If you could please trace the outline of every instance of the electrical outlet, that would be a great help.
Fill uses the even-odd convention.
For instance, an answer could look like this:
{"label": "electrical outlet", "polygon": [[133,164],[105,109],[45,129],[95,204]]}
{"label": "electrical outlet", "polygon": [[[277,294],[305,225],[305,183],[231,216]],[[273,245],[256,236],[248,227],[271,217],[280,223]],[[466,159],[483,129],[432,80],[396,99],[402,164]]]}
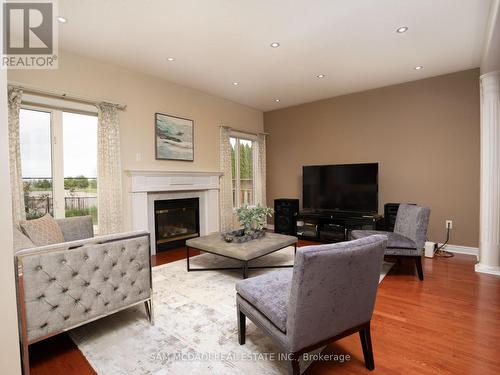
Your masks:
{"label": "electrical outlet", "polygon": [[451,220],[447,220],[446,219],[445,224],[446,229],[450,229],[450,231],[453,227],[453,221]]}

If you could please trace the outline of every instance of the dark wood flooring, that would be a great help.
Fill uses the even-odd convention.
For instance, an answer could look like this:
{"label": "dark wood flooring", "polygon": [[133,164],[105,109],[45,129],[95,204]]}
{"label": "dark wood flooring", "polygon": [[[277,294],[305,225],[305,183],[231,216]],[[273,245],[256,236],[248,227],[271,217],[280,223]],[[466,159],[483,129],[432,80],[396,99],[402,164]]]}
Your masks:
{"label": "dark wood flooring", "polygon": [[[435,374],[500,375],[500,277],[474,273],[475,256],[457,255],[451,259],[436,258],[423,260],[425,279],[422,283],[416,276],[414,262],[405,262],[394,266],[379,288],[376,306],[372,322],[372,336],[376,369],[373,374],[414,374],[418,375]],[[96,374],[66,333],[30,346],[31,375],[41,375]],[[326,348],[327,353],[348,354],[352,357],[349,362],[318,362],[311,365],[305,374],[349,374],[372,373],[364,368],[362,352],[358,335],[351,335]],[[153,265],[159,265],[185,258],[185,248],[162,253],[153,257]],[[301,246],[310,244],[302,241]]]}

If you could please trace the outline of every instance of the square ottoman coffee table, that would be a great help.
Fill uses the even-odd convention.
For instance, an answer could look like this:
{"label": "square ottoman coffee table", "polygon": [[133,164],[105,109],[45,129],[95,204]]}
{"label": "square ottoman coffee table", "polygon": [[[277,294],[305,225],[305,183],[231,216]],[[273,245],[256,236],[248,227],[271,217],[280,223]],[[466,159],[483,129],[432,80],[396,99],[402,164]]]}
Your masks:
{"label": "square ottoman coffee table", "polygon": [[[247,278],[249,269],[264,268],[278,268],[293,267],[293,265],[265,266],[249,267],[248,263],[253,260],[280,250],[289,246],[294,246],[294,253],[297,248],[298,239],[293,236],[279,234],[267,232],[263,237],[243,243],[229,243],[223,240],[221,233],[216,233],[187,240],[186,242],[187,262],[187,271],[211,271],[216,270],[241,269],[243,278]],[[190,268],[190,248],[236,260],[241,261],[241,267],[209,268]]]}

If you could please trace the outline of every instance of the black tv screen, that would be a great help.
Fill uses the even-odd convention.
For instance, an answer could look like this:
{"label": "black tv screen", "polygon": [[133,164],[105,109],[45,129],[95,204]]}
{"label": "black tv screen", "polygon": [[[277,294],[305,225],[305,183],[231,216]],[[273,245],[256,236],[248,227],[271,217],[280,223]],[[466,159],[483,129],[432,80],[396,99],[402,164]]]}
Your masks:
{"label": "black tv screen", "polygon": [[358,211],[360,212],[373,213],[378,211],[378,163],[363,164],[328,165],[318,166],[303,166],[303,209],[322,210]]}

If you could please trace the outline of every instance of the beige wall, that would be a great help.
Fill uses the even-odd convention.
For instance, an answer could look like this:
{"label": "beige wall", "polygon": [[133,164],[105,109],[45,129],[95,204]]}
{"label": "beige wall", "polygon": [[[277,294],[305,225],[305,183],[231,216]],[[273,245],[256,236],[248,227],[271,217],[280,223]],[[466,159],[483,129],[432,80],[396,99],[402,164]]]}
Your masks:
{"label": "beige wall", "polygon": [[445,219],[453,220],[451,244],[478,247],[479,209],[479,149],[480,145],[479,84],[479,71],[476,69],[348,95],[269,112],[264,114],[265,130],[270,134],[268,138],[268,204],[281,197],[302,197],[302,165],[374,162],[379,162],[379,212],[383,212],[383,204],[387,202],[412,202],[430,206],[431,212],[429,239],[438,242],[445,241]]}
{"label": "beige wall", "polygon": [[[34,85],[48,89],[65,91],[75,94],[107,99],[127,104],[127,108],[120,116],[123,169],[201,171],[214,171],[219,169],[219,126],[223,124],[244,130],[257,132],[263,130],[263,116],[262,112],[230,101],[183,87],[155,77],[130,71],[69,53],[62,53],[59,62],[59,69],[53,71],[43,70],[9,71],[8,80]],[[195,121],[195,162],[171,161],[155,161],[154,130],[154,112],[159,112],[192,119]],[[136,161],[136,153],[142,154],[142,161]],[[130,218],[126,215],[127,223],[130,224]],[[125,208],[130,209],[128,200]]]}
{"label": "beige wall", "polygon": [[[0,301],[2,301],[0,312],[0,371],[5,374],[21,374],[19,343],[14,275],[14,268],[12,236],[12,212],[10,188],[9,177],[8,137],[7,114],[7,75],[5,70],[0,69],[0,179],[3,183],[0,186],[0,280]],[[3,32],[3,27],[0,27],[0,50],[2,50]],[[3,1],[0,1],[0,19],[3,19]]]}

